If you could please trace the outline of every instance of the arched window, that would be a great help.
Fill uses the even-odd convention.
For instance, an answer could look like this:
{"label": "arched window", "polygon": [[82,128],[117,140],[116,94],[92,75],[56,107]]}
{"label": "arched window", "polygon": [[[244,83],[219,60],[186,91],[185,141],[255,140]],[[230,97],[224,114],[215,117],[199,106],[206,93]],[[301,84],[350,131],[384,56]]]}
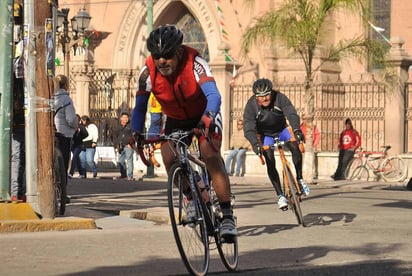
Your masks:
{"label": "arched window", "polygon": [[200,54],[204,58],[209,62],[209,52],[207,43],[202,29],[200,25],[193,16],[189,14],[185,14],[175,25],[184,33],[184,44],[196,49]]}

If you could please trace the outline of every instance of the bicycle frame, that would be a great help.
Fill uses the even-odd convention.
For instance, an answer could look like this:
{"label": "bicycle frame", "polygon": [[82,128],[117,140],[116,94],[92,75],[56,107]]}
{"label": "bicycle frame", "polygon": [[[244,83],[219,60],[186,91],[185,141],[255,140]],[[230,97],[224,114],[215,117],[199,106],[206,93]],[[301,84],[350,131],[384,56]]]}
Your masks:
{"label": "bicycle frame", "polygon": [[[300,205],[301,199],[301,193],[300,188],[297,181],[292,172],[290,164],[285,155],[284,150],[285,142],[280,140],[278,137],[275,137],[274,146],[264,146],[263,149],[266,150],[273,150],[276,148],[278,149],[280,160],[282,164],[283,187],[282,188],[284,194],[288,200],[288,204],[291,210],[295,213],[298,223],[305,227],[305,225]],[[260,154],[261,163],[264,164],[264,160]]]}

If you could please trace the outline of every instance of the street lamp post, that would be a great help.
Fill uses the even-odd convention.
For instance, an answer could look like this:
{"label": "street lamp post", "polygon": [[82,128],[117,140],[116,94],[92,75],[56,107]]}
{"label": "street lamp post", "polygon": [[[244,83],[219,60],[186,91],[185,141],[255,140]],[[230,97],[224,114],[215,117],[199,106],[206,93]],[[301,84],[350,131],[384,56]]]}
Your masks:
{"label": "street lamp post", "polygon": [[69,68],[69,64],[70,48],[73,47],[76,49],[79,44],[83,47],[84,33],[89,26],[91,20],[91,16],[89,14],[84,8],[79,11],[71,20],[71,24],[72,32],[70,36],[69,29],[69,25],[68,16],[70,9],[68,8],[64,8],[57,11],[57,28],[59,29],[63,28],[63,31],[61,31],[59,36],[59,40],[62,46],[62,50],[64,58],[64,73],[68,78],[70,73]]}

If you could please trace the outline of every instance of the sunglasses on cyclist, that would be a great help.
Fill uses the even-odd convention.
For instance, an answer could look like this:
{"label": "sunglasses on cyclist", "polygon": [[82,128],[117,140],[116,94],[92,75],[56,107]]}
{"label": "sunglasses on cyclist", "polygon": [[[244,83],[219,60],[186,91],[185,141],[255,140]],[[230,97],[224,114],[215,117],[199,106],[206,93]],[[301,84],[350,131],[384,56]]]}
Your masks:
{"label": "sunglasses on cyclist", "polygon": [[155,59],[159,59],[161,58],[168,59],[172,59],[174,57],[175,53],[174,52],[170,52],[168,53],[152,53],[152,57]]}

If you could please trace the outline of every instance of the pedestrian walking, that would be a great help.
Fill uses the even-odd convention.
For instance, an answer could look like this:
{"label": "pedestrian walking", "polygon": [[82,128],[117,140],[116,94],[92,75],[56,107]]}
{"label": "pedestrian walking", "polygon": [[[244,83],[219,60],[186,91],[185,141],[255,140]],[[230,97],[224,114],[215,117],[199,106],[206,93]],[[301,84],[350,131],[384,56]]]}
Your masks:
{"label": "pedestrian walking", "polygon": [[86,114],[81,117],[81,122],[85,127],[89,135],[85,138],[83,140],[84,151],[81,152],[80,157],[80,161],[83,173],[85,174],[78,176],[81,178],[87,178],[87,169],[90,169],[94,178],[97,178],[97,167],[94,159],[95,159],[96,150],[98,137],[98,129],[96,125],[92,123],[90,119]]}

